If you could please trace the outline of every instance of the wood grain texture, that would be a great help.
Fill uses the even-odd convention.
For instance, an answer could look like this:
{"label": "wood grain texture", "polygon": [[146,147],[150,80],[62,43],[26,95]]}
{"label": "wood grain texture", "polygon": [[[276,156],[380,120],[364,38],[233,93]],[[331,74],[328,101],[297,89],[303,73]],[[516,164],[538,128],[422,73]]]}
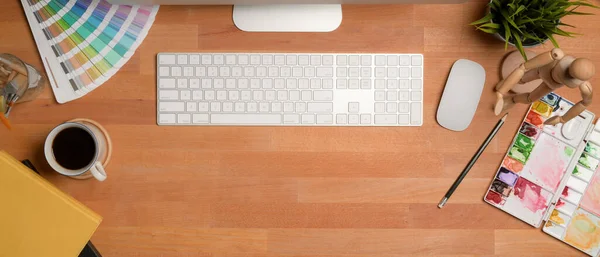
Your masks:
{"label": "wood grain texture", "polygon": [[[468,26],[484,12],[486,0],[456,5],[344,5],[344,22],[337,31],[330,33],[247,33],[238,31],[232,23],[230,6],[162,6],[148,36],[130,61],[110,80],[84,98],[62,105],[56,103],[49,88],[38,100],[16,106],[11,116],[15,129],[10,132],[0,127],[0,147],[20,159],[30,158],[46,178],[103,216],[104,220],[92,239],[104,256],[180,257],[184,256],[355,257],[377,256],[390,257],[425,256],[457,257],[494,256],[586,256],[576,250],[484,203],[482,198],[525,113],[526,106],[515,106],[504,126],[443,210],[437,210],[436,204],[498,120],[493,114],[493,85],[499,80],[499,64],[505,53],[503,43]],[[424,126],[417,128],[408,128],[192,127],[156,127],[156,54],[160,52],[185,52],[278,52],[378,52],[423,53],[425,57]],[[106,127],[114,141],[113,160],[107,169],[109,179],[104,182],[71,180],[53,173],[43,159],[42,146],[46,134],[60,122],[79,117],[94,119]],[[465,132],[457,133],[442,128],[435,122],[435,114],[451,64],[462,57],[481,63],[486,69],[486,86],[473,122]],[[11,53],[38,67],[41,63],[19,1],[0,1],[0,51]],[[566,21],[577,26],[573,31],[585,34],[576,38],[559,38],[565,53],[590,58],[600,68],[600,15],[582,17],[569,17]],[[559,93],[573,100],[579,99],[579,92],[562,89]],[[590,110],[600,115],[600,103],[594,103]],[[550,44],[532,49],[539,52],[551,49]]]}

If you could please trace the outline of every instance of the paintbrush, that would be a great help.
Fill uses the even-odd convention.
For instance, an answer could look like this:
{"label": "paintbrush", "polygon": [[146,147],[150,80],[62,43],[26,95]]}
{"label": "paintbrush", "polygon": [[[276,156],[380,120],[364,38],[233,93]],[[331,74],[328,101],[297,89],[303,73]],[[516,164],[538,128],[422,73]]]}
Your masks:
{"label": "paintbrush", "polygon": [[506,113],[499,121],[475,154],[469,162],[468,164],[458,177],[438,204],[438,208],[442,208],[447,202],[451,196],[474,165],[480,156],[495,136],[504,123],[507,117],[508,113]]}

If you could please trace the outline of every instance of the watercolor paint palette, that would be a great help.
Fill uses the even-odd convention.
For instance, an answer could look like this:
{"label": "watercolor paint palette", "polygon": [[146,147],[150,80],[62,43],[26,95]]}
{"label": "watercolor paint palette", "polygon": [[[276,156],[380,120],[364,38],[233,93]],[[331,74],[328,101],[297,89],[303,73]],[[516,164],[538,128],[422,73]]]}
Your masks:
{"label": "watercolor paint palette", "polygon": [[562,115],[572,107],[573,103],[552,93],[532,104],[523,121],[484,198],[486,202],[537,228],[544,224],[543,231],[560,240],[592,256],[600,256],[600,171],[600,122],[593,124],[595,114],[586,111],[564,125],[549,126],[542,124],[546,119],[558,115]]}
{"label": "watercolor paint palette", "polygon": [[147,34],[154,20],[159,6],[113,5],[103,0],[21,0],[27,18],[43,62],[56,99],[61,104],[81,97],[99,86],[111,77],[128,61]]}

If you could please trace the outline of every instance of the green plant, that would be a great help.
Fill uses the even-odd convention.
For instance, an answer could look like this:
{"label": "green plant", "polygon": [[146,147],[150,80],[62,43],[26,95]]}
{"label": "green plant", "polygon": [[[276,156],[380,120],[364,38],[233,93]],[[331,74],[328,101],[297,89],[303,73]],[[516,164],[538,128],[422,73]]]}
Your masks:
{"label": "green plant", "polygon": [[585,0],[576,1],[562,0],[492,0],[489,4],[489,13],[480,19],[469,24],[477,27],[477,29],[487,33],[495,34],[496,33],[505,39],[505,49],[507,49],[509,42],[513,43],[517,48],[525,59],[527,59],[523,46],[542,42],[549,39],[555,47],[559,47],[554,35],[572,37],[580,34],[565,31],[558,26],[575,27],[568,24],[562,23],[561,19],[569,15],[591,15],[591,13],[579,12],[574,10],[582,6],[599,8]]}

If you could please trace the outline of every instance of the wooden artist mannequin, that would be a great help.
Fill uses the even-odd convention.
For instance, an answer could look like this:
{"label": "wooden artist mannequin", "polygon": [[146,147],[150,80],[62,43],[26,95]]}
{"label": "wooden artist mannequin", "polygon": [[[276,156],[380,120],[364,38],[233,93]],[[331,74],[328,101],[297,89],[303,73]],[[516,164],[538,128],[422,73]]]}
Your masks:
{"label": "wooden artist mannequin", "polygon": [[[569,109],[563,116],[555,116],[545,121],[544,124],[553,125],[560,123],[565,123],[577,116],[587,108],[592,103],[592,86],[588,81],[595,75],[595,68],[592,62],[588,59],[569,56],[565,56],[561,49],[556,48],[550,51],[540,54],[529,60],[521,64],[507,77],[496,85],[496,91],[497,98],[494,112],[497,115],[509,109],[516,103],[530,104],[538,100],[549,93],[565,85],[570,88],[579,88],[582,96],[582,100]],[[526,83],[537,79],[541,79],[542,83],[530,93],[525,93],[514,95],[505,95],[518,83]]]}

